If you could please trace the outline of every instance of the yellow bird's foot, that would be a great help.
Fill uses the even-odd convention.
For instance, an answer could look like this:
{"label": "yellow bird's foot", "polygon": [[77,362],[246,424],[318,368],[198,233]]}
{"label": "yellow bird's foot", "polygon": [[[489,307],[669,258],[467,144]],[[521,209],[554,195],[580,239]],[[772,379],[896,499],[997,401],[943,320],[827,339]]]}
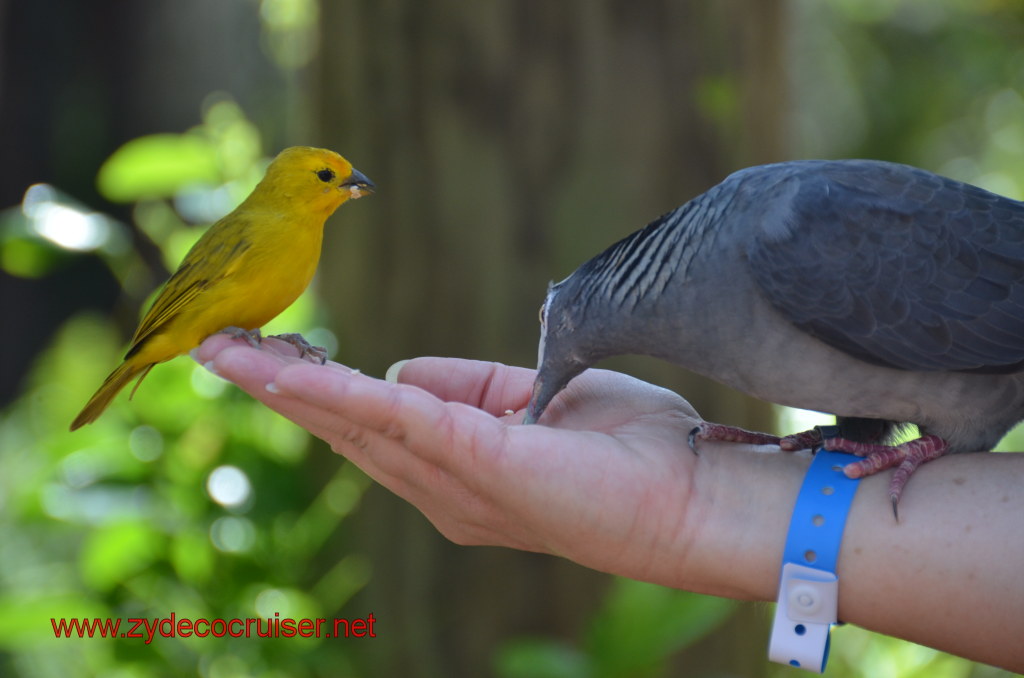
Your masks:
{"label": "yellow bird's foot", "polygon": [[298,333],[283,333],[269,337],[284,341],[292,345],[298,349],[300,359],[304,359],[308,356],[313,358],[316,362],[322,365],[326,363],[327,355],[327,350],[323,347],[315,346],[311,344]]}
{"label": "yellow bird's foot", "polygon": [[217,332],[226,334],[235,339],[245,338],[251,347],[257,348],[260,346],[262,339],[261,331],[258,327],[252,330],[246,330],[242,328],[234,326],[229,326]]}

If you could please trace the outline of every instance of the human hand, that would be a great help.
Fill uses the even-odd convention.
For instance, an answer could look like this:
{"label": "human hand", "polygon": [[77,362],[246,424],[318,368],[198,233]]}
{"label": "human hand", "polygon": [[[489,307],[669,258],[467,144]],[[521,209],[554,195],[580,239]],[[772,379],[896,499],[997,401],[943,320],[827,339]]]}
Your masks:
{"label": "human hand", "polygon": [[196,357],[261,401],[324,440],[383,485],[415,505],[449,539],[463,545],[497,545],[559,555],[595,569],[691,589],[759,597],[751,590],[723,589],[702,577],[700,565],[686,562],[694,542],[701,534],[706,511],[694,502],[694,474],[702,459],[690,451],[686,435],[700,420],[690,405],[676,394],[616,372],[589,369],[549,408],[542,425],[520,425],[533,382],[533,370],[459,359],[418,358],[401,365],[397,385],[362,375],[334,362],[321,366],[298,360],[293,347],[268,339],[260,350],[216,334],[201,345]]}
{"label": "human hand", "polygon": [[[199,361],[324,440],[382,484],[418,507],[445,536],[460,544],[491,544],[560,555],[592,568],[691,591],[755,600],[773,600],[778,586],[779,565],[793,505],[809,456],[729,443],[703,442],[699,457],[688,450],[687,434],[700,419],[678,395],[614,372],[589,370],[573,381],[545,413],[543,425],[520,425],[532,385],[534,371],[497,364],[455,359],[417,358],[402,365],[395,384],[358,374],[334,362],[320,367],[298,359],[295,347],[269,338],[258,349],[221,334],[208,338],[194,354]],[[1024,666],[1020,650],[1023,542],[1016,538],[1024,497],[1019,488],[1024,454],[977,454],[945,456],[920,471],[897,524],[889,510],[886,478],[877,475],[862,480],[848,518],[837,570],[840,578],[840,619],[1016,671]],[[956,535],[958,548],[950,549],[950,535]]]}

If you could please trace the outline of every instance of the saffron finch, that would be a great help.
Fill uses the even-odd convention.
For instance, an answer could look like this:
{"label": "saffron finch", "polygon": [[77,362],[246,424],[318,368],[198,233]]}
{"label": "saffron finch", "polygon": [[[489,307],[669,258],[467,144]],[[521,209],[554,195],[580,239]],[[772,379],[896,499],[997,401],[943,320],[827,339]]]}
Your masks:
{"label": "saffron finch", "polygon": [[[307,147],[291,147],[281,152],[268,166],[265,176],[253,191],[235,210],[214,224],[191,248],[138,326],[122,364],[109,375],[70,426],[71,431],[98,418],[118,392],[137,375],[140,383],[155,364],[169,360],[192,349],[212,334],[225,330],[258,343],[259,328],[292,304],[308,285],[318,265],[325,221],[343,202],[371,193],[375,185],[341,156],[330,150]],[[304,354],[311,347],[299,338]],[[294,342],[299,335],[284,335]]]}

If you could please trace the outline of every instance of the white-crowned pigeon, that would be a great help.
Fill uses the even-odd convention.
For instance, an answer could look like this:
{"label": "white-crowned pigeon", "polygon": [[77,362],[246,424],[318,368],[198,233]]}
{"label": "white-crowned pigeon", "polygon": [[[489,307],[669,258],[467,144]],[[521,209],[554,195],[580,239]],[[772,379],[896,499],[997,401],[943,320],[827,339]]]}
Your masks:
{"label": "white-crowned pigeon", "polygon": [[[748,168],[608,248],[549,289],[543,308],[538,372],[525,422],[534,423],[572,378],[602,358],[620,354],[645,354],[663,358],[769,402],[836,414],[842,437],[827,447],[866,456],[844,470],[853,478],[898,466],[889,486],[894,508],[907,479],[920,464],[944,454],[989,450],[1024,416],[1024,203],[919,169],[877,160],[794,161]],[[707,423],[695,432],[697,437],[774,444],[790,449],[812,446],[821,439],[809,433],[780,438]],[[922,437],[894,447],[886,445],[900,423],[916,423]]]}

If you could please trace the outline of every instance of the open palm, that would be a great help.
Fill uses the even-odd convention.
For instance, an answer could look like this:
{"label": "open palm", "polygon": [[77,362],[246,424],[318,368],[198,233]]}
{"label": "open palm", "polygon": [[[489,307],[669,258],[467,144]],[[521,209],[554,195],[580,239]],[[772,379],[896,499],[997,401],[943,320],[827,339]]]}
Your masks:
{"label": "open palm", "polygon": [[[520,425],[533,381],[534,370],[460,359],[418,358],[402,365],[397,385],[359,374],[333,362],[325,367],[298,360],[292,347],[269,339],[260,351],[218,334],[204,343],[197,357],[255,397],[321,438],[379,482],[415,505],[446,537],[460,544],[499,545],[560,555],[595,568],[641,578],[660,579],[653,564],[670,556],[671,544],[684,542],[692,476],[698,459],[687,446],[687,434],[699,420],[691,406],[674,393],[615,372],[592,369],[575,381],[545,415],[545,425]],[[638,563],[650,563],[650,572],[638,571]]]}

